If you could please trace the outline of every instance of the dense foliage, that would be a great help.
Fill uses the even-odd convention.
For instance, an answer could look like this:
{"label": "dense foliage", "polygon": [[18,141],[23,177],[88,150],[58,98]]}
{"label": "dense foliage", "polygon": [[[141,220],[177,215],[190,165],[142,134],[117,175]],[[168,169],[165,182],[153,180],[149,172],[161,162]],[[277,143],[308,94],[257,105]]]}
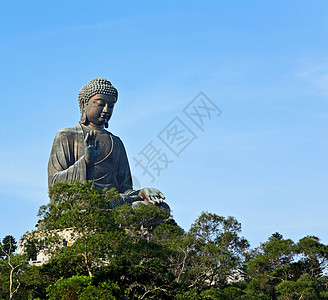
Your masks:
{"label": "dense foliage", "polygon": [[[134,209],[128,204],[116,207],[117,195],[114,190],[98,192],[90,182],[82,183],[77,182],[57,184],[48,191],[53,203],[40,208],[39,215],[38,230],[26,234],[22,240],[25,255],[15,254],[17,243],[11,235],[4,237],[0,246],[0,299],[125,299],[303,299],[328,299],[326,270],[328,262],[328,246],[321,243],[317,237],[311,236],[304,237],[297,243],[276,233],[258,248],[250,251],[248,241],[240,236],[241,224],[233,217],[224,217],[204,211],[186,233],[163,208],[152,205],[140,205]],[[49,260],[41,266],[35,266],[28,263],[31,258],[35,259],[39,252],[47,253]]]}

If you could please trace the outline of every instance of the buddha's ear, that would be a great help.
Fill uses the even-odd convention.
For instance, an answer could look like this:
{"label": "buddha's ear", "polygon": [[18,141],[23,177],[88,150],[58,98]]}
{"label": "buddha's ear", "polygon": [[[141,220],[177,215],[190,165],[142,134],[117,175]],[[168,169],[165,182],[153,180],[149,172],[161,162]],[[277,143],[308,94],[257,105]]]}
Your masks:
{"label": "buddha's ear", "polygon": [[104,125],[105,128],[108,128],[108,121],[106,121]]}
{"label": "buddha's ear", "polygon": [[81,117],[80,122],[83,124],[85,124],[87,120],[85,105],[85,104],[84,102],[81,108]]}

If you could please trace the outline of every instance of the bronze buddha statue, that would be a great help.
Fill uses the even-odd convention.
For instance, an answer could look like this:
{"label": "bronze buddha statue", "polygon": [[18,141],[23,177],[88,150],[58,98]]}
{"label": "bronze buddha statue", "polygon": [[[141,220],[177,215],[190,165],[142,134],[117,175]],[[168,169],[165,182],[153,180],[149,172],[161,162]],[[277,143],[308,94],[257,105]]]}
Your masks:
{"label": "bronze buddha statue", "polygon": [[105,129],[108,128],[108,122],[112,115],[114,106],[118,98],[118,92],[111,82],[103,78],[95,78],[82,87],[78,97],[81,114],[80,122],[76,126],[62,129],[57,132],[50,155],[48,166],[48,184],[50,188],[55,182],[63,182],[67,180],[76,180],[82,182],[88,180],[92,180],[98,189],[108,189],[115,188],[120,195],[121,203],[130,203],[135,206],[138,203],[160,205],[169,210],[168,205],[163,202],[164,196],[159,190],[152,188],[145,188],[138,191],[133,190],[131,173],[128,160],[124,146],[120,138]]}

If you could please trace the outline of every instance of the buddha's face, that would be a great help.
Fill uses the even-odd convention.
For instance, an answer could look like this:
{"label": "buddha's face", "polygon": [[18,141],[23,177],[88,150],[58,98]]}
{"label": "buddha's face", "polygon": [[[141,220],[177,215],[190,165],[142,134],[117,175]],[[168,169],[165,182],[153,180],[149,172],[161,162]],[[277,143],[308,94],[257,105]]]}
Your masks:
{"label": "buddha's face", "polygon": [[102,126],[111,118],[115,102],[116,102],[116,98],[114,95],[96,94],[96,95],[90,98],[85,107],[86,116],[88,121],[91,125]]}

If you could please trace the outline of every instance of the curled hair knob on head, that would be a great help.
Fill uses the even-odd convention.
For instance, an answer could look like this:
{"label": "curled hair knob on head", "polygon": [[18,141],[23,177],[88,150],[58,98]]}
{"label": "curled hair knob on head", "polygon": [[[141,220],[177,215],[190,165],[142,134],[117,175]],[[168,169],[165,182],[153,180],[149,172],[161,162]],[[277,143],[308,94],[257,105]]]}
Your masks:
{"label": "curled hair knob on head", "polygon": [[78,97],[81,114],[84,107],[84,106],[89,100],[89,99],[97,94],[114,95],[116,99],[115,103],[116,102],[118,97],[118,92],[116,88],[112,85],[110,81],[104,78],[95,78],[91,80],[85,85],[80,89]]}

